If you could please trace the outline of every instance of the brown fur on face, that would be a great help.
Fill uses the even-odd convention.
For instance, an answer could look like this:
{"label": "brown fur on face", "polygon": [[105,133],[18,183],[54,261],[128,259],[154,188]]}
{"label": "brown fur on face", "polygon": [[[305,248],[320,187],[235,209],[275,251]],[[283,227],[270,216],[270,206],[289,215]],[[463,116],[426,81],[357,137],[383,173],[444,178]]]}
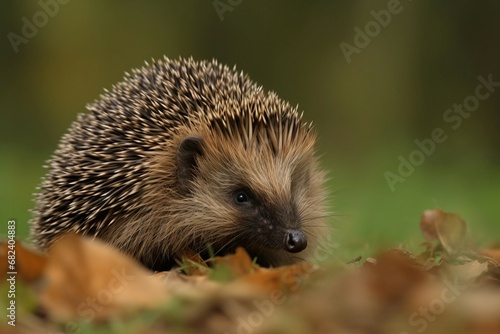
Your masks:
{"label": "brown fur on face", "polygon": [[[182,130],[171,142],[171,146],[155,158],[156,165],[152,173],[151,194],[156,194],[155,227],[151,232],[156,237],[144,236],[144,227],[133,222],[121,238],[127,245],[132,238],[139,244],[131,248],[141,250],[137,255],[152,268],[164,262],[170,262],[172,257],[188,249],[203,252],[210,246],[217,255],[232,251],[238,246],[242,246],[263,265],[280,265],[292,263],[308,257],[316,245],[318,238],[326,233],[324,198],[324,173],[320,171],[314,152],[315,135],[310,128],[302,126],[290,133],[280,133],[279,125],[272,123],[253,122],[252,135],[236,127],[231,129],[231,133],[222,131],[218,128],[199,124]],[[198,144],[193,155],[193,170],[186,186],[179,185],[179,164],[177,157],[181,143],[185,138],[194,138]],[[250,194],[265,217],[261,220],[246,216],[234,202],[234,194],[242,189]],[[284,248],[287,229],[304,231],[310,247],[297,254],[287,252]],[[158,258],[157,253],[165,255],[164,259]],[[247,122],[251,121],[252,115],[248,114]],[[246,131],[251,123],[246,123]],[[117,242],[115,232],[113,238]]]}
{"label": "brown fur on face", "polygon": [[316,137],[311,126],[303,121],[297,110],[271,92],[267,93],[250,81],[246,75],[231,70],[214,62],[174,61],[165,59],[135,72],[90,107],[92,113],[80,116],[62,142],[50,164],[51,170],[45,178],[32,225],[32,237],[41,248],[46,248],[63,232],[69,230],[98,237],[134,256],[150,268],[165,269],[174,263],[175,258],[188,249],[207,255],[209,245],[218,256],[239,246],[243,246],[263,265],[283,265],[308,257],[316,247],[318,237],[326,233],[324,174],[319,168],[314,149]]}

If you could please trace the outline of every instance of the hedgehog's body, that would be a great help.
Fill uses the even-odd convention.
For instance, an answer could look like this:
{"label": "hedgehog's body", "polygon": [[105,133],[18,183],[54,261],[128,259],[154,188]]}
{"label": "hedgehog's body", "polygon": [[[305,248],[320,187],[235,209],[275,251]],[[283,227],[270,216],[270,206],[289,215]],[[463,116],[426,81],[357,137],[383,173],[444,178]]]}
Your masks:
{"label": "hedgehog's body", "polygon": [[50,170],[42,184],[32,225],[32,238],[40,248],[45,249],[62,233],[71,231],[98,237],[131,254],[150,268],[163,269],[172,264],[175,257],[189,249],[203,254],[209,243],[216,254],[233,250],[237,246],[243,246],[264,265],[277,265],[290,263],[301,257],[308,241],[311,247],[324,229],[324,178],[318,167],[314,152],[315,137],[308,124],[303,123],[296,110],[272,93],[266,93],[245,76],[215,62],[175,61],[164,59],[135,71],[89,107],[91,114],[81,114],[64,137],[50,164]]}

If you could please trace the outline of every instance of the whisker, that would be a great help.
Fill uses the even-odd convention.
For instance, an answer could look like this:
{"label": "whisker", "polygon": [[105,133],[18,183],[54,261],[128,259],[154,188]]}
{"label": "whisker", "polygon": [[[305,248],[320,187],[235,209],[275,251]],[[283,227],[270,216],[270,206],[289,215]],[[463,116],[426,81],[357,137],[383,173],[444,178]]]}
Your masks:
{"label": "whisker", "polygon": [[240,240],[241,236],[245,233],[241,232],[239,233],[234,235],[221,247],[216,251],[214,252],[214,256],[216,256],[220,254],[222,254],[225,249],[229,249],[234,246],[235,246],[238,240]]}
{"label": "whisker", "polygon": [[333,214],[325,214],[327,215],[316,216],[303,218],[302,221],[307,222],[307,221],[316,220],[320,219],[333,217],[337,215]]}

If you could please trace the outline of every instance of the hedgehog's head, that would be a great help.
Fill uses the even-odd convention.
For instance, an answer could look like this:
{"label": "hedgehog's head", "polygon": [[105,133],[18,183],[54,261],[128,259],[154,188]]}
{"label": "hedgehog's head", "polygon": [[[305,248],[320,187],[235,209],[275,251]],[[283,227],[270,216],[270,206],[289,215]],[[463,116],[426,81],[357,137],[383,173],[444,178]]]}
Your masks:
{"label": "hedgehog's head", "polygon": [[177,190],[180,198],[186,211],[183,216],[193,221],[185,225],[185,231],[199,243],[212,245],[217,254],[242,246],[263,265],[276,265],[293,262],[297,258],[301,258],[306,250],[314,248],[318,236],[324,226],[324,174],[319,170],[314,151],[315,135],[308,124],[303,124],[295,109],[276,109],[274,113],[259,114],[243,110],[227,118],[213,118],[206,127],[195,126],[197,132],[187,131],[180,136],[176,144]]}

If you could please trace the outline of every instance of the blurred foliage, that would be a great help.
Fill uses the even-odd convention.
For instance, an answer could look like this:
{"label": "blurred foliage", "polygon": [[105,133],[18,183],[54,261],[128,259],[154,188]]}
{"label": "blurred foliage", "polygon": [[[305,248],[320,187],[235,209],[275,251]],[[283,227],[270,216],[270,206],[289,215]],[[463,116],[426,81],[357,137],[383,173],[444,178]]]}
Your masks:
{"label": "blurred foliage", "polygon": [[43,6],[56,0],[28,1],[6,1],[0,14],[3,43],[0,54],[2,68],[0,130],[0,208],[2,225],[10,218],[17,218],[20,236],[27,236],[32,194],[44,173],[42,166],[56,147],[59,139],[86,104],[99,97],[101,90],[122,79],[123,73],[151,58],[189,56],[199,59],[214,58],[245,71],[260,84],[303,109],[307,120],[313,120],[320,135],[319,152],[323,155],[324,167],[330,171],[333,206],[338,215],[334,220],[342,243],[353,248],[405,241],[411,244],[421,241],[414,219],[425,209],[438,207],[461,214],[486,242],[500,230],[499,154],[500,150],[500,88],[487,98],[456,131],[447,131],[448,136],[413,174],[391,192],[384,176],[385,171],[397,172],[399,154],[406,158],[416,147],[413,140],[430,138],[433,129],[444,126],[443,113],[475,92],[479,74],[500,82],[500,46],[498,42],[500,7],[499,1],[400,1],[401,12],[392,16],[390,22],[347,62],[339,45],[343,42],[353,45],[357,27],[363,30],[374,18],[371,12],[386,9],[392,1],[241,1],[219,16],[212,1],[72,1],[60,5],[56,12],[16,54],[8,38],[9,33],[22,34],[24,16],[30,22]]}

